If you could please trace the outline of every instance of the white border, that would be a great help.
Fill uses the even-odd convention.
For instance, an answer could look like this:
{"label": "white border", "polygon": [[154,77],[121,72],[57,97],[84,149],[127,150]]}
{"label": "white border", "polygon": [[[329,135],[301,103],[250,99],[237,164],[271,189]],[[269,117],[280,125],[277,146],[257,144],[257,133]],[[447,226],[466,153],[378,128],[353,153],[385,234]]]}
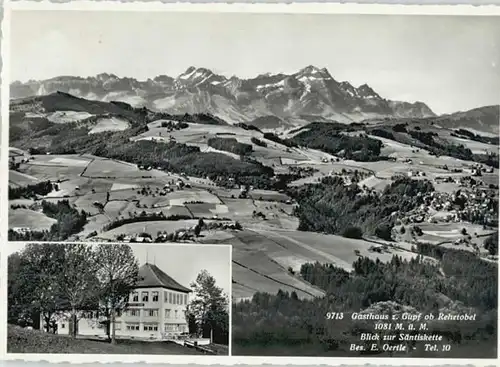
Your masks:
{"label": "white border", "polygon": [[[2,121],[0,135],[1,139],[0,146],[0,246],[5,247],[7,244],[8,222],[8,212],[9,208],[8,199],[8,171],[9,173],[8,160],[9,126],[9,84],[10,58],[9,54],[10,34],[10,10],[7,3],[4,3],[4,10],[2,22],[2,28],[1,57],[2,61],[1,80],[1,113]],[[0,248],[0,359],[6,354],[7,317],[7,256]]]}
{"label": "white border", "polygon": [[[27,1],[12,2],[4,0],[4,17],[2,27],[2,123],[0,165],[3,172],[8,172],[8,138],[9,134],[8,121],[9,81],[10,11],[15,10],[29,10],[118,11],[145,12],[149,11],[188,12],[256,13],[293,14],[360,14],[383,15],[425,15],[470,16],[500,16],[500,6],[490,5],[475,6],[471,5],[404,5],[358,4],[308,3],[276,4],[236,4],[218,3],[204,4],[147,2],[123,3],[115,1],[78,1],[66,3],[52,3],[48,1],[35,2]],[[0,356],[7,360],[37,361],[83,363],[100,362],[104,363],[121,362],[133,363],[144,362],[148,363],[195,364],[207,365],[218,364],[222,365],[253,364],[335,365],[345,364],[360,365],[370,362],[378,365],[411,366],[434,365],[469,365],[480,366],[497,365],[499,359],[472,359],[404,358],[319,357],[286,357],[200,356],[127,355],[83,354],[6,354],[6,342],[0,346]],[[7,328],[6,317],[7,283],[6,279],[7,261],[5,254],[0,259],[0,284],[1,288],[0,299],[6,300],[0,303],[0,341],[5,339]],[[0,242],[5,246],[8,227],[8,205],[6,201],[8,190],[8,179],[3,178],[0,188],[1,199],[0,220]],[[229,311],[232,318],[232,306]],[[232,255],[230,270],[232,268]],[[232,301],[232,288],[230,297]],[[231,354],[231,341],[229,346]]]}
{"label": "white border", "polygon": [[143,2],[139,1],[127,3],[118,3],[114,1],[91,1],[85,0],[62,3],[55,3],[45,0],[39,2],[27,1],[15,1],[5,0],[4,9],[9,8],[13,10],[71,10],[82,11],[87,10],[110,11],[136,11],[147,12],[151,11],[188,12],[217,12],[232,13],[236,12],[259,13],[346,14],[397,15],[446,15],[469,16],[495,16],[500,15],[500,7],[493,5],[474,6],[470,5],[404,5],[370,4],[310,3],[292,3],[288,4],[264,3],[260,4],[254,3],[164,3],[159,1]]}

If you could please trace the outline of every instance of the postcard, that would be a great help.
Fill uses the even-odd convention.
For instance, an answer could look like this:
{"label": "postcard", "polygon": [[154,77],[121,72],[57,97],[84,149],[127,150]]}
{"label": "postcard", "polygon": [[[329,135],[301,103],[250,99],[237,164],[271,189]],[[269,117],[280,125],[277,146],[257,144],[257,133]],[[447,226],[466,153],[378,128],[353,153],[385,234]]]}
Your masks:
{"label": "postcard", "polygon": [[498,7],[310,4],[189,4],[68,2],[7,2],[3,28],[2,59],[3,101],[2,166],[8,174],[3,176],[2,225],[6,239],[1,261],[5,292],[6,358],[62,362],[83,361],[224,364],[276,364],[453,363],[463,361],[494,364],[498,356],[498,239],[500,88],[500,11]]}
{"label": "postcard", "polygon": [[91,354],[184,355],[229,355],[229,340],[231,276],[231,247],[222,245],[151,244],[43,242],[35,243],[12,242],[8,247],[8,319],[7,352],[15,354]]}

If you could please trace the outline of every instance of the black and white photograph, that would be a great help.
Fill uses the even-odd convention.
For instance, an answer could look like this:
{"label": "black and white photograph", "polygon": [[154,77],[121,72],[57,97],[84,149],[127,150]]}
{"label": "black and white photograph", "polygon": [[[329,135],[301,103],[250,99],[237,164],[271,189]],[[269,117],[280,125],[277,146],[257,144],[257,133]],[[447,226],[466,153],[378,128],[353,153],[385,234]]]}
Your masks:
{"label": "black and white photograph", "polygon": [[[280,357],[425,358],[436,359],[497,358],[499,149],[500,131],[500,12],[480,12],[480,7],[454,16],[451,8],[439,7],[441,14],[392,12],[390,6],[371,13],[340,12],[319,4],[310,12],[292,5],[215,7],[192,4],[176,11],[120,11],[120,6],[105,9],[27,9],[10,11],[8,147],[1,147],[8,158],[8,239],[10,243],[43,242],[100,244],[113,243],[136,249],[163,249],[165,243],[198,248],[201,260],[207,245],[231,246],[231,291],[218,279],[216,285],[230,295],[231,326],[209,329],[193,320],[208,346],[184,347],[192,339],[171,339],[165,352],[226,353],[229,342],[231,356]],[[29,334],[58,339],[61,334],[110,341],[104,348],[144,348],[145,353],[162,353],[164,344],[151,344],[151,351],[137,341],[148,334],[165,341],[165,333],[191,333],[189,321],[180,329],[166,330],[159,322],[158,330],[128,329],[123,307],[113,323],[101,309],[86,309],[87,305],[101,305],[103,300],[79,298],[77,310],[65,297],[46,321],[11,290],[32,289],[15,285],[18,275],[9,278],[9,341],[16,350],[32,350]],[[191,260],[178,261],[180,275],[171,274],[156,255],[156,267],[186,288],[196,278],[178,278]],[[9,260],[9,274],[22,274],[22,252]],[[94,336],[82,315],[104,320]],[[195,273],[207,266],[215,267],[215,259],[207,258]]]}
{"label": "black and white photograph", "polygon": [[229,246],[166,244],[130,244],[50,242],[32,243],[15,242],[8,245],[8,320],[7,353],[49,354],[58,353],[72,354],[201,355],[228,355],[229,349],[231,250]]}

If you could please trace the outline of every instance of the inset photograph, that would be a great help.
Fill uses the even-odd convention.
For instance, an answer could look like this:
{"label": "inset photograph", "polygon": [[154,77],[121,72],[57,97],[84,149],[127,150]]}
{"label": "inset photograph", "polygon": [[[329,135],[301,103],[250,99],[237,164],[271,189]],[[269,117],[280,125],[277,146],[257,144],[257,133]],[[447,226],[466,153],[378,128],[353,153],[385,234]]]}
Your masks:
{"label": "inset photograph", "polygon": [[198,355],[229,355],[229,302],[231,282],[231,247],[224,245],[135,244],[63,243],[10,243],[8,262],[8,326],[7,353],[133,354]]}

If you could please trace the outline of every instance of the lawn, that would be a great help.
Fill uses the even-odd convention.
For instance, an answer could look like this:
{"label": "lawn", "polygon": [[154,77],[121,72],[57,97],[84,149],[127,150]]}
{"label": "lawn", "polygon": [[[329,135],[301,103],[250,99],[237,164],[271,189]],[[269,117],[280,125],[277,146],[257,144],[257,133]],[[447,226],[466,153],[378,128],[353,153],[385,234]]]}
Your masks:
{"label": "lawn", "polygon": [[[101,177],[103,176],[110,177],[114,176],[119,177],[127,177],[131,174],[139,172],[138,166],[132,164],[115,160],[99,158],[91,162],[88,166],[85,172],[85,176],[90,177]],[[145,173],[141,172],[141,174],[148,175]]]}
{"label": "lawn", "polygon": [[230,216],[228,208],[226,205],[215,204],[209,203],[204,203],[202,204],[186,204],[186,206],[189,210],[193,214],[195,218],[211,218],[215,215],[222,217],[226,217]]}
{"label": "lawn", "polygon": [[201,355],[202,353],[194,349],[184,347],[172,342],[150,342],[135,340],[117,340],[117,344],[113,345],[106,341],[82,339],[71,339],[70,337],[45,333],[37,330],[24,329],[13,325],[8,326],[7,353],[37,353],[80,354],[154,354],[177,355]]}
{"label": "lawn", "polygon": [[253,190],[249,192],[249,195],[252,199],[256,200],[273,201],[280,201],[284,202],[291,199],[287,196],[287,195],[279,193],[275,191],[269,190]]}
{"label": "lawn", "polygon": [[130,123],[126,120],[122,118],[110,117],[112,118],[105,118],[99,119],[96,125],[92,129],[88,134],[93,134],[108,131],[122,131],[130,128]]}
{"label": "lawn", "polygon": [[47,163],[48,164],[42,163],[41,165],[38,161],[36,164],[33,161],[28,164],[21,164],[19,171],[25,174],[36,178],[41,181],[50,180],[54,181],[59,180],[71,180],[80,175],[84,172],[85,168],[84,166],[65,166]]}
{"label": "lawn", "polygon": [[40,231],[43,230],[49,230],[53,224],[57,222],[55,219],[46,216],[45,214],[28,209],[10,209],[8,213],[9,215],[9,228],[24,227],[29,228],[32,230]]}
{"label": "lawn", "polygon": [[[368,241],[351,239],[333,235],[328,235],[290,230],[267,229],[263,227],[253,231],[249,229],[232,233],[233,238],[221,238],[218,242],[227,243],[233,245],[233,279],[236,285],[233,289],[233,297],[238,299],[250,297],[257,291],[265,291],[275,294],[280,288],[290,291],[295,290],[300,297],[308,298],[319,295],[318,290],[303,281],[298,277],[289,272],[290,267],[296,274],[300,269],[301,265],[307,262],[331,263],[348,271],[352,271],[352,263],[358,259],[355,249],[359,251],[360,255],[387,262],[395,255],[408,259],[417,255],[408,251],[397,250],[393,249],[388,253],[369,252],[369,248],[377,244]],[[215,241],[213,237],[208,236],[203,242]]]}
{"label": "lawn", "polygon": [[60,124],[78,121],[86,119],[92,117],[93,115],[87,112],[67,111],[57,111],[48,115],[47,118],[50,121],[54,123],[60,123]]}
{"label": "lawn", "polygon": [[35,177],[15,171],[11,170],[9,170],[9,184],[15,186],[24,186],[36,184],[40,181]]}
{"label": "lawn", "polygon": [[166,198],[168,198],[170,205],[182,205],[188,202],[197,202],[213,204],[222,204],[218,197],[204,190],[190,189],[185,189],[183,190],[178,190],[171,193],[167,194]]}

